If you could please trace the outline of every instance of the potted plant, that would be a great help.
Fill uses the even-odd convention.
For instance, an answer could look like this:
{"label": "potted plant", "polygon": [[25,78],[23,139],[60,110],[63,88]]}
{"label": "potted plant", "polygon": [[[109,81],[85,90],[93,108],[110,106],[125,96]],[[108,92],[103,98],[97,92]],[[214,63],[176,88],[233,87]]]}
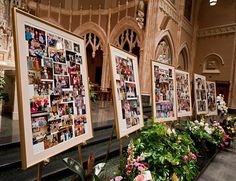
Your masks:
{"label": "potted plant", "polygon": [[0,76],[0,113],[2,111],[2,107],[3,101],[8,101],[9,98],[7,93],[6,93],[4,89],[6,84],[6,83],[3,76]]}

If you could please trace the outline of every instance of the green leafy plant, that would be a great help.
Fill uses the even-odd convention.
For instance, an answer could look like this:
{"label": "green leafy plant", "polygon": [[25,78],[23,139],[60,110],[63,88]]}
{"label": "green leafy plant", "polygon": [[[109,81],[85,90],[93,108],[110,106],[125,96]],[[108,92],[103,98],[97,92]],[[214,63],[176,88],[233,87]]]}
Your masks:
{"label": "green leafy plant", "polygon": [[3,77],[1,75],[0,78],[0,100],[8,101],[9,99],[8,95],[4,90],[6,83]]}
{"label": "green leafy plant", "polygon": [[90,80],[89,85],[89,90],[90,98],[92,102],[96,102],[96,94],[94,90],[94,86],[92,82]]}
{"label": "green leafy plant", "polygon": [[[171,129],[166,126],[162,124],[154,124],[153,120],[149,120],[145,127],[140,134],[134,141],[134,157],[141,155],[145,156],[143,162],[147,163],[152,174],[153,180],[163,181],[167,181],[173,178],[177,178],[180,180],[193,180],[198,173],[198,169],[196,160],[197,158],[194,152],[196,153],[193,140],[191,138],[187,133],[183,131],[181,132]],[[121,177],[125,178],[125,173],[128,164],[122,164],[119,172]],[[127,160],[130,157],[126,157]]]}
{"label": "green leafy plant", "polygon": [[93,155],[90,155],[88,160],[88,164],[87,169],[86,171],[81,164],[77,161],[69,157],[64,158],[63,161],[67,167],[77,175],[77,180],[80,181],[103,181],[103,180],[105,177],[104,172],[106,163],[101,163],[94,166],[94,161],[95,159]]}

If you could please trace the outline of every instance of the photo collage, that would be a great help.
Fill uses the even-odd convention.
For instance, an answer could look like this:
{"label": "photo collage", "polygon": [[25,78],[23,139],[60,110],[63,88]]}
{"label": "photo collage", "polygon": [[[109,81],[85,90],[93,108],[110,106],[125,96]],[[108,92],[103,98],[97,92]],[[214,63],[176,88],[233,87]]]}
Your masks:
{"label": "photo collage", "polygon": [[140,121],[139,117],[141,113],[140,112],[140,107],[139,96],[137,92],[137,84],[135,79],[134,70],[133,60],[128,58],[124,58],[117,56],[115,56],[116,68],[116,79],[115,81],[117,92],[119,105],[121,105],[122,115],[122,119],[126,121],[126,127],[127,129],[137,125],[141,122]]}
{"label": "photo collage", "polygon": [[206,84],[206,80],[205,76],[200,75],[196,74],[194,74],[194,81],[195,87],[194,85],[195,91],[195,96],[196,108],[197,114],[204,114],[208,113],[207,98]]}
{"label": "photo collage", "polygon": [[190,85],[189,73],[184,71],[176,70],[176,82],[177,100],[177,113],[178,117],[191,116],[192,114],[191,96]]}
{"label": "photo collage", "polygon": [[215,82],[213,82],[207,81],[207,91],[208,107],[208,115],[217,115],[217,107],[216,92],[216,86]]}
{"label": "photo collage", "polygon": [[158,120],[166,120],[164,121],[172,120],[176,119],[176,107],[175,102],[176,104],[175,87],[175,72],[173,67],[166,65],[154,62],[153,63],[153,76],[154,74],[153,82],[154,102],[155,103],[154,108],[154,112],[155,118],[156,116]]}
{"label": "photo collage", "polygon": [[30,25],[25,25],[25,39],[28,44],[28,55],[26,59],[27,63],[29,90],[32,90],[30,94],[30,105],[33,146],[40,148],[36,150],[43,151],[56,145],[81,135],[85,134],[87,119],[85,95],[85,84],[83,70],[83,61],[80,49],[80,45],[73,41]]}

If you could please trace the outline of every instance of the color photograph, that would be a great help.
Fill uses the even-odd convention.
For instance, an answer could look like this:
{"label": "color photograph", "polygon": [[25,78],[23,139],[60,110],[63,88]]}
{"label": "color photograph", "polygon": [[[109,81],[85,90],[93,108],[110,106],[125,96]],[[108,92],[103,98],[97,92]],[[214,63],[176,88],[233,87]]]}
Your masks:
{"label": "color photograph", "polygon": [[174,67],[156,62],[152,61],[152,83],[153,103],[153,115],[154,117],[156,122],[163,121],[170,121],[175,120],[177,119],[176,106],[176,92],[175,71]]}
{"label": "color photograph", "polygon": [[194,85],[195,97],[196,111],[197,115],[204,114],[208,114],[208,107],[207,92],[206,81],[206,77],[202,75],[196,74],[194,74]]}
{"label": "color photograph", "polygon": [[206,82],[207,84],[207,92],[208,108],[208,116],[210,116],[217,115],[218,111],[217,113],[217,106],[216,91],[216,83],[214,82],[208,81]]}
{"label": "color photograph", "polygon": [[179,70],[175,70],[176,80],[177,102],[177,116],[180,117],[191,116],[192,114],[192,108],[191,95],[190,82],[189,73],[184,71]]}
{"label": "color photograph", "polygon": [[24,115],[22,120],[21,128],[23,136],[21,142],[23,146],[22,154],[26,155],[22,158],[23,167],[27,168],[70,148],[86,141],[93,137],[90,108],[90,102],[88,86],[88,80],[87,63],[85,53],[84,40],[74,35],[52,26],[37,18],[32,17],[17,9],[14,14],[19,17],[15,23],[16,27],[15,31],[18,35],[16,42],[20,54],[16,54],[17,66],[22,68],[17,71],[17,81],[21,84],[19,88],[19,101],[21,109],[20,114]]}
{"label": "color photograph", "polygon": [[117,134],[119,138],[123,137],[143,127],[143,116],[142,111],[141,96],[139,84],[138,68],[137,61],[137,57],[116,48],[110,45],[111,56],[111,60],[112,70],[111,70],[113,81],[113,88],[114,92],[113,97],[115,106],[116,116],[115,118],[117,127]]}

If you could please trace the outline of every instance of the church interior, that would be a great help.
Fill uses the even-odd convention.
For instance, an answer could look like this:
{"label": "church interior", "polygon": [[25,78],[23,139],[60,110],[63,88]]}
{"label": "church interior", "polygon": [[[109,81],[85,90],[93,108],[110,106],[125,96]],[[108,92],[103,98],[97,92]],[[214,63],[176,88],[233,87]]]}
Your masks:
{"label": "church interior", "polygon": [[[173,164],[176,160],[169,157],[163,158],[163,165],[157,173],[163,175],[158,178],[153,163],[160,163],[150,161],[144,175],[138,169],[133,172],[141,174],[144,181],[185,180],[214,181],[219,180],[235,180],[236,176],[234,172],[236,165],[236,141],[236,79],[236,0],[85,0],[0,0],[0,180],[77,180],[80,175],[61,160],[68,156],[78,161],[83,167],[89,170],[89,162],[97,163],[108,160],[112,162],[106,178],[100,180],[113,180],[111,174],[120,167],[122,151],[132,150],[133,140],[138,152],[141,147],[137,142],[137,137],[146,144],[144,140],[149,138],[147,132],[148,128],[137,129],[131,133],[121,138],[119,132],[119,114],[126,116],[123,109],[119,112],[119,101],[115,93],[117,85],[122,88],[122,80],[119,85],[114,83],[111,47],[116,47],[119,51],[126,52],[125,56],[132,55],[137,61],[137,66],[131,67],[137,70],[135,80],[139,86],[136,90],[131,82],[125,84],[130,86],[129,92],[134,90],[138,92],[135,96],[140,97],[140,101],[135,105],[131,105],[133,110],[132,114],[141,114],[145,124],[157,114],[159,107],[155,108],[158,101],[164,96],[157,96],[158,86],[153,87],[157,82],[153,81],[155,74],[151,63],[155,62],[169,66],[176,70],[187,72],[189,76],[190,93],[189,98],[192,102],[191,116],[178,118],[171,121],[159,123],[150,128],[150,132],[155,129],[161,131],[158,125],[165,125],[165,131],[174,129],[178,130],[182,122],[188,122],[188,119],[199,120],[205,119],[205,124],[215,124],[214,120],[218,121],[222,128],[227,121],[226,128],[232,126],[230,134],[230,146],[224,146],[207,147],[209,151],[198,158],[202,150],[196,151],[196,170],[198,170],[194,176],[187,174],[180,176],[182,172],[177,163]],[[23,60],[19,59],[19,55],[14,34],[17,28],[15,27],[13,8],[19,9],[33,19],[51,24],[54,28],[80,38],[84,46],[87,74],[86,81],[89,85],[85,92],[90,94],[90,102],[86,107],[90,104],[91,122],[91,128],[93,132],[93,138],[62,151],[55,156],[46,158],[26,170],[22,170],[21,166],[25,158],[22,147],[27,144],[23,143],[25,129],[20,122],[22,121],[24,96],[21,96],[19,85],[28,81],[22,79],[20,83],[18,77],[20,72],[18,68]],[[221,101],[215,102],[219,111],[213,116],[198,114],[195,95],[195,74],[204,76],[205,80],[215,83],[215,99],[222,96],[228,112],[219,115]],[[113,176],[114,180],[138,180],[138,176],[134,178],[120,171],[123,179]],[[167,162],[174,165],[165,173],[160,171]],[[164,138],[156,143],[164,144]],[[91,157],[91,151],[93,155],[93,160],[86,160]],[[129,100],[134,95],[130,92]],[[171,70],[167,77],[171,78]],[[128,105],[121,101],[124,107]],[[191,146],[185,146],[190,150]],[[177,77],[173,81],[178,81]],[[225,136],[221,137],[225,141]],[[195,145],[200,143],[195,141]],[[73,173],[77,173],[77,178]],[[171,134],[175,134],[174,130]]]}

